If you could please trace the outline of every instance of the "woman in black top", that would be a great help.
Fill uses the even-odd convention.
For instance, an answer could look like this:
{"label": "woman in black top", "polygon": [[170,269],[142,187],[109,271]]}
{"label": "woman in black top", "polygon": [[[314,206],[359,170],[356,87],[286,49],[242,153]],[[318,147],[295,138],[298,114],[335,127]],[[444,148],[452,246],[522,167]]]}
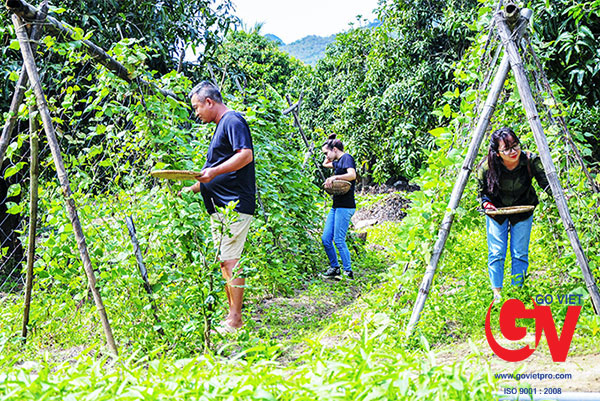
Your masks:
{"label": "woman in black top", "polygon": [[333,205],[327,217],[322,238],[322,242],[330,263],[330,267],[323,275],[328,278],[339,278],[340,270],[335,248],[337,248],[342,261],[343,273],[346,278],[353,279],[350,255],[345,239],[349,224],[356,207],[354,196],[356,173],[356,165],[353,157],[344,152],[344,146],[334,133],[322,146],[322,151],[325,156],[323,166],[334,169],[334,175],[328,178],[323,185],[330,188],[334,180],[345,180],[351,182],[351,188],[346,194],[333,196]]}

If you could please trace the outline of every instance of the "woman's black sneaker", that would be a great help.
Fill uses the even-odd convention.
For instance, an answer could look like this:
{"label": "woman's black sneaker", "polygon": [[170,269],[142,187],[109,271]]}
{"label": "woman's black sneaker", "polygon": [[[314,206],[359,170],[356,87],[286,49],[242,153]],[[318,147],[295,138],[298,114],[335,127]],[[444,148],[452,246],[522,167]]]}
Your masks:
{"label": "woman's black sneaker", "polygon": [[333,279],[338,279],[340,275],[340,271],[339,267],[329,267],[326,272],[322,274],[323,277]]}
{"label": "woman's black sneaker", "polygon": [[343,270],[342,273],[345,277],[347,279],[353,280],[354,278],[353,271],[350,270],[350,271]]}

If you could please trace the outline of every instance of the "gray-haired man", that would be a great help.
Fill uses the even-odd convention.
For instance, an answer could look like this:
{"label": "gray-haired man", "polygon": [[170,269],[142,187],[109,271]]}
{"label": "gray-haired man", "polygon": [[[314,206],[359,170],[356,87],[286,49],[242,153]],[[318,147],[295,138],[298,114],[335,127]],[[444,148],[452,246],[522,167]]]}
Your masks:
{"label": "gray-haired man", "polygon": [[[240,277],[234,277],[234,270],[240,258],[255,209],[255,168],[253,156],[253,145],[248,124],[240,113],[231,110],[223,103],[221,94],[218,88],[209,82],[204,81],[194,87],[190,93],[191,103],[197,117],[207,124],[213,122],[217,125],[207,152],[207,159],[197,183],[184,189],[196,193],[201,192],[206,209],[211,216],[211,229],[215,245],[220,244],[220,257],[222,273],[227,282],[225,287],[229,305],[229,313],[223,324],[225,330],[232,331],[243,326],[241,314],[245,279]],[[223,207],[232,202],[238,202],[235,208],[239,216],[228,228],[226,235],[223,235],[223,216],[215,211],[215,206]]]}

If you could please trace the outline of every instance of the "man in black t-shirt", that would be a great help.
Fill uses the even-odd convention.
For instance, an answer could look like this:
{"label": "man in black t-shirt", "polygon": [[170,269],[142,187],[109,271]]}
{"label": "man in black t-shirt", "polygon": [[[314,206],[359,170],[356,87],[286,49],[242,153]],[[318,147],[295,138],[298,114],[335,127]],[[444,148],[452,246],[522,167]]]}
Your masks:
{"label": "man in black t-shirt", "polygon": [[[191,103],[197,117],[206,123],[215,122],[217,126],[211,140],[207,154],[207,159],[197,183],[184,189],[196,193],[201,192],[207,212],[211,215],[211,228],[214,245],[219,247],[222,274],[227,282],[225,287],[229,305],[229,314],[221,326],[222,330],[233,331],[243,325],[241,314],[245,279],[237,276],[240,272],[234,270],[240,258],[255,209],[255,167],[253,157],[253,145],[248,125],[242,115],[224,106],[219,89],[209,82],[203,81],[190,91]],[[215,211],[215,206],[223,207],[232,202],[237,202],[235,209],[238,213],[236,220],[225,228],[223,215]]]}

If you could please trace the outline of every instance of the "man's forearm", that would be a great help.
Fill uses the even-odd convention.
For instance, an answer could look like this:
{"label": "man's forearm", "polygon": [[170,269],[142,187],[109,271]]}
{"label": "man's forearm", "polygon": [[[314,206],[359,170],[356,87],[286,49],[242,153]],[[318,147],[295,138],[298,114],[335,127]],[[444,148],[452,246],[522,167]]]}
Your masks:
{"label": "man's forearm", "polygon": [[219,175],[239,170],[249,164],[253,159],[253,154],[251,149],[243,149],[223,163],[219,165],[214,167],[216,175]]}
{"label": "man's forearm", "polygon": [[196,178],[202,183],[208,183],[217,176],[241,169],[253,161],[253,154],[252,149],[241,149],[234,155],[223,163],[217,166],[205,168],[202,172],[202,175]]}

